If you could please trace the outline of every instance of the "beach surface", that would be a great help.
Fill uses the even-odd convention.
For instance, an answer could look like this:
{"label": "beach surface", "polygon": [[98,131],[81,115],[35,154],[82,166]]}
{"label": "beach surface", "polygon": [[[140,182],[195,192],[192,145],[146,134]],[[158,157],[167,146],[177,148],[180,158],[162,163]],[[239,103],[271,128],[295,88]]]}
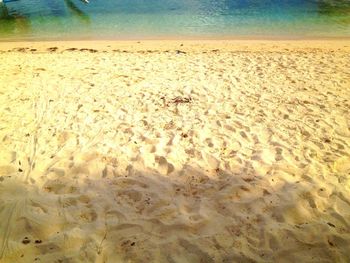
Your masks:
{"label": "beach surface", "polygon": [[173,41],[17,42],[0,44],[0,263],[27,262],[94,262],[98,263],[141,262],[350,262],[350,40],[274,41]]}

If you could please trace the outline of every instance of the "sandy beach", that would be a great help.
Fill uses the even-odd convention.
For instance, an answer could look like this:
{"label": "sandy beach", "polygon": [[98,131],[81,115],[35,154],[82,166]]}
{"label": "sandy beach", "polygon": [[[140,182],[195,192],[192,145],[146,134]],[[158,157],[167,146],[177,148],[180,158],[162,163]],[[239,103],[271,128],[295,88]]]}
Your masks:
{"label": "sandy beach", "polygon": [[173,41],[18,42],[0,44],[0,263],[29,262],[77,263],[82,262],[108,263],[131,262],[207,263],[214,262],[350,262],[350,40],[274,41],[251,40],[223,41]]}

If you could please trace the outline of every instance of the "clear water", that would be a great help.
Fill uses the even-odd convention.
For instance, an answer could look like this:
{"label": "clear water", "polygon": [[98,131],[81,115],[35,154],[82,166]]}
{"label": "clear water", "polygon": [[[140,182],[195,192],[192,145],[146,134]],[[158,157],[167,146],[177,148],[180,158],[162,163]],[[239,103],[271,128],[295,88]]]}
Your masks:
{"label": "clear water", "polygon": [[183,37],[187,38],[246,37],[285,37],[289,38],[308,37],[350,37],[350,0],[90,0],[90,4],[85,4],[78,0],[19,0],[14,2],[0,3],[0,40],[17,39],[123,39],[162,38]]}

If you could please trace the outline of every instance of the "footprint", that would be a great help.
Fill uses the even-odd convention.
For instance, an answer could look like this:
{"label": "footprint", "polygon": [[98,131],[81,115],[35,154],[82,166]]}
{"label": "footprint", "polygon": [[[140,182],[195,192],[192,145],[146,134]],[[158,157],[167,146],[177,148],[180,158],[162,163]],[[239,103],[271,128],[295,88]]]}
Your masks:
{"label": "footprint", "polygon": [[334,164],[334,168],[336,171],[346,173],[344,172],[350,171],[350,157],[344,156],[346,157],[339,158]]}
{"label": "footprint", "polygon": [[79,218],[83,221],[91,223],[92,222],[93,222],[97,220],[98,216],[96,212],[97,211],[95,211],[91,209],[85,209],[79,214]]}
{"label": "footprint", "polygon": [[161,174],[166,175],[167,175],[174,171],[174,166],[170,163],[169,163],[165,157],[161,156],[160,157],[156,157],[156,160],[158,164],[158,170]]}
{"label": "footprint", "polygon": [[244,131],[240,131],[240,133],[241,137],[247,140],[248,140],[248,136],[247,135]]}
{"label": "footprint", "polygon": [[53,167],[55,168],[51,168],[50,171],[51,172],[56,175],[56,176],[61,177],[65,176],[65,170],[63,168],[59,168]]}
{"label": "footprint", "polygon": [[203,153],[203,156],[206,162],[212,170],[213,169],[218,169],[220,164],[220,161],[213,156],[207,153]]}
{"label": "footprint", "polygon": [[283,160],[282,151],[283,151],[282,148],[276,147],[275,151],[276,150],[275,160],[277,161],[279,161]]}
{"label": "footprint", "polygon": [[116,195],[121,196],[125,196],[127,197],[134,202],[138,202],[142,199],[142,195],[139,191],[133,190],[123,190],[125,191],[121,191]]}

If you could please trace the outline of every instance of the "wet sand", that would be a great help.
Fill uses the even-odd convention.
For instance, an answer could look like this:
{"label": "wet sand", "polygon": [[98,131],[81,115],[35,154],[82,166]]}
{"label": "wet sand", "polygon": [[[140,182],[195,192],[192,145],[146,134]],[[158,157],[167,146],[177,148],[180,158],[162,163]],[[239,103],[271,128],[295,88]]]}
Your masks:
{"label": "wet sand", "polygon": [[350,41],[177,41],[66,42],[0,43],[0,262],[274,262],[350,262]]}

